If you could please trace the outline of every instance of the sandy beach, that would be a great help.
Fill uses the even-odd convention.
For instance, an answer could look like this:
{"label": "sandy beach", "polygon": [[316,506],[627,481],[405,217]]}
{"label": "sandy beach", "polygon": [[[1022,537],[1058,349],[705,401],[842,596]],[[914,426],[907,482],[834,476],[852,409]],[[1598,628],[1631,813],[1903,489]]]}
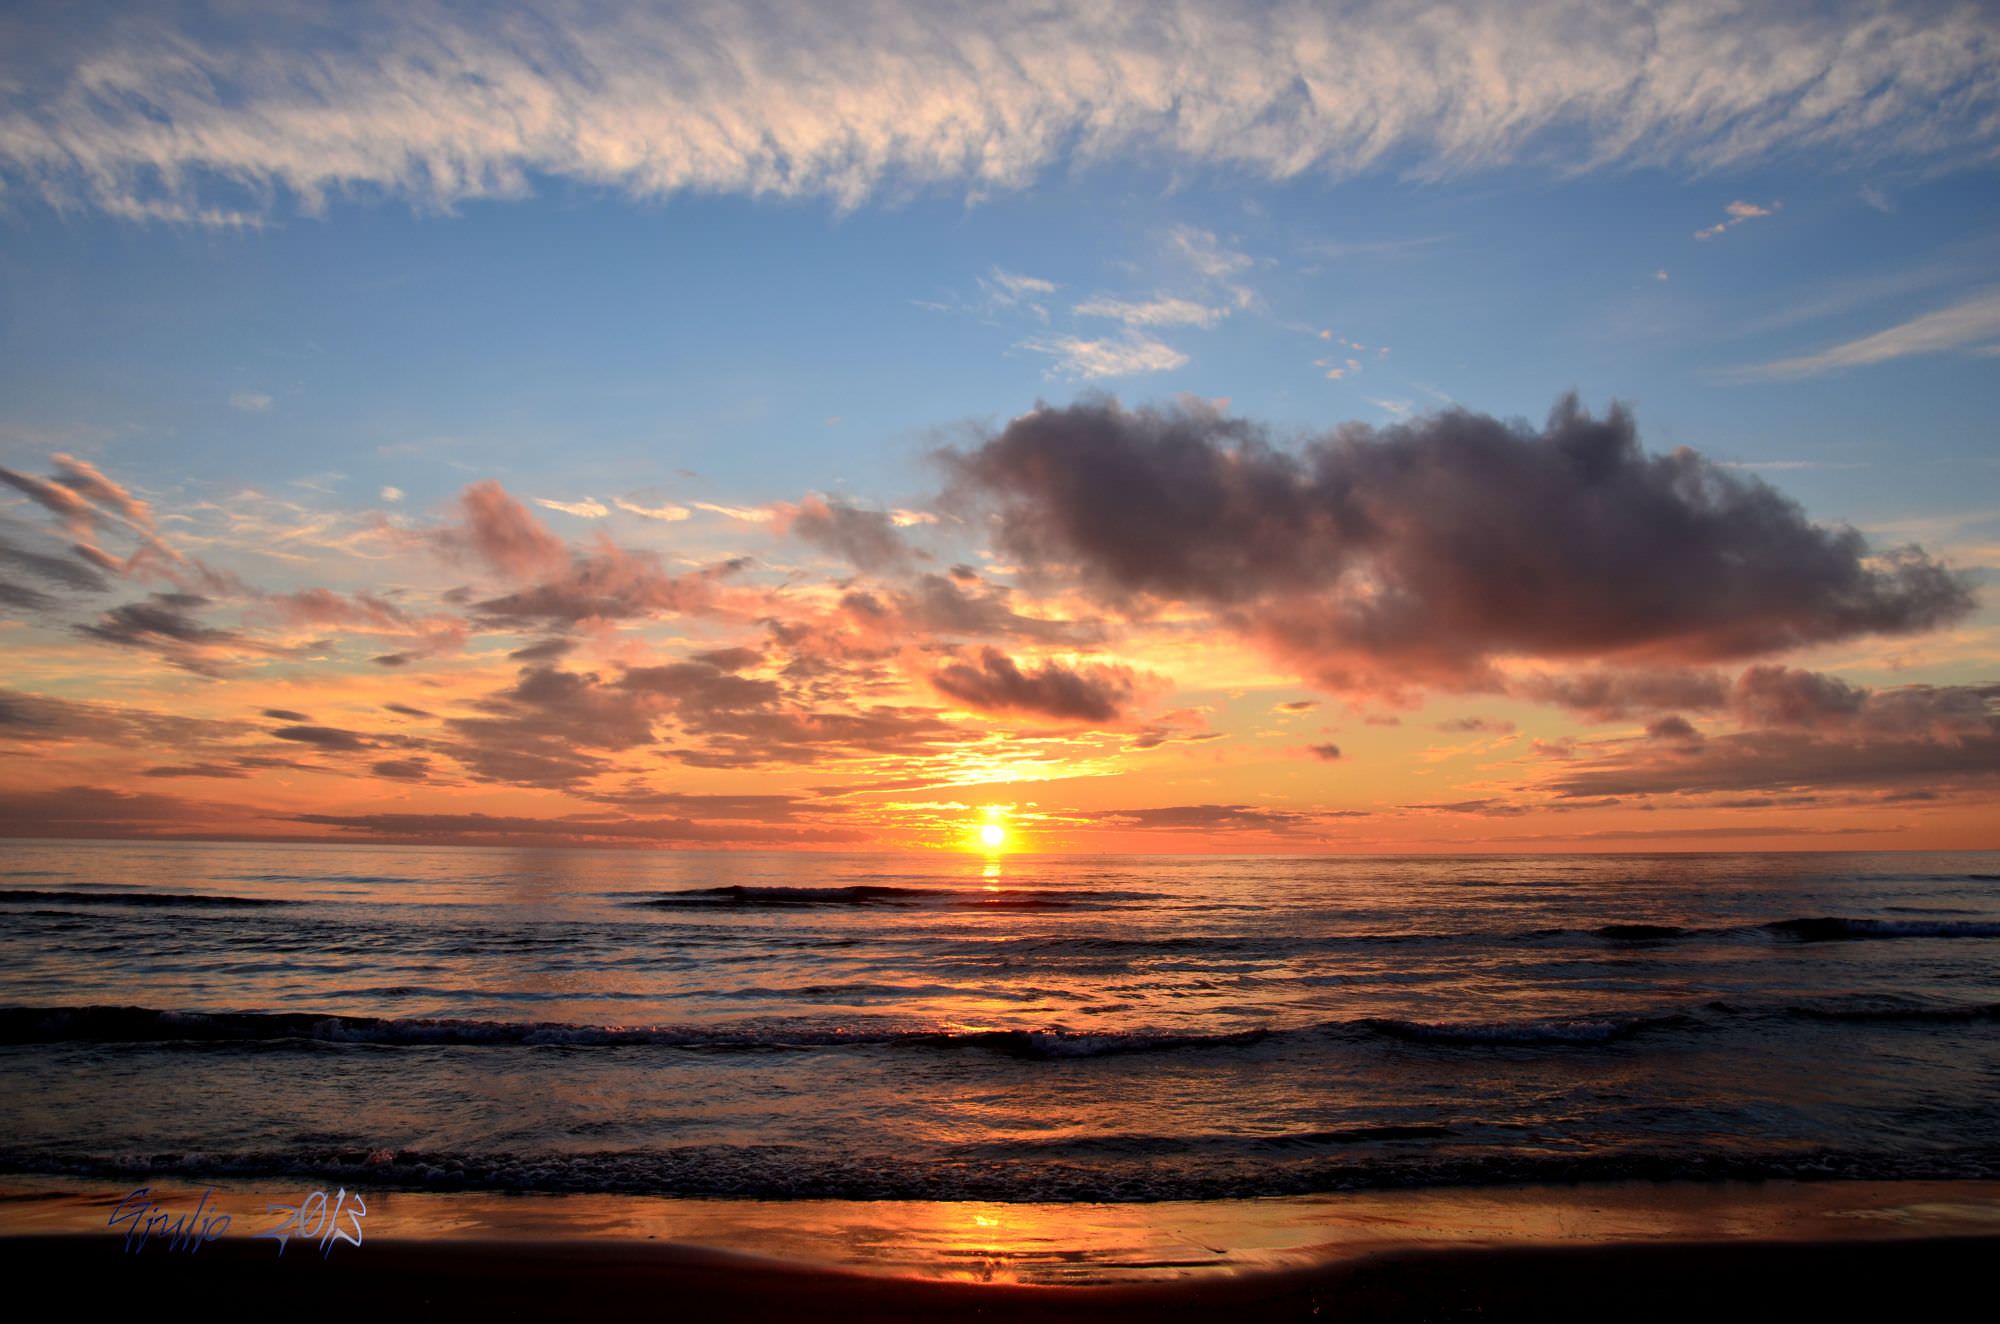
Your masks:
{"label": "sandy beach", "polygon": [[165,1209],[230,1210],[233,1226],[195,1252],[156,1240],[135,1250],[108,1221],[122,1196],[53,1183],[10,1189],[0,1197],[0,1261],[18,1282],[86,1290],[93,1304],[122,1312],[190,1308],[228,1296],[289,1317],[413,1317],[463,1309],[506,1318],[571,1317],[587,1303],[693,1319],[1110,1319],[1587,1319],[1752,1318],[1820,1311],[1905,1311],[1971,1288],[2000,1247],[2000,1186],[1992,1183],[1848,1183],[1711,1186],[1633,1183],[1607,1187],[1380,1193],[1306,1199],[1063,1207],[901,1202],[773,1202],[380,1194],[370,1208],[361,1245],[292,1243],[279,1255],[250,1186],[154,1191]]}

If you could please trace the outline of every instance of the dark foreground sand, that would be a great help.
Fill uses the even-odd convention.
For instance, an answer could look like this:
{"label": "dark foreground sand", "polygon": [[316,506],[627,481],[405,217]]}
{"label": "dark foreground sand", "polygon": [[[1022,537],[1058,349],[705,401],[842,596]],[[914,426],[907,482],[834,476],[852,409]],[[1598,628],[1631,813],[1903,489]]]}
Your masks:
{"label": "dark foreground sand", "polygon": [[1646,1320],[1925,1319],[1946,1315],[1948,1302],[1983,1300],[2000,1253],[2000,1237],[1973,1237],[1828,1242],[1751,1242],[1380,1250],[1317,1268],[1161,1283],[1063,1287],[979,1284],[901,1279],[779,1264],[669,1246],[608,1241],[370,1241],[361,1256],[273,1255],[268,1245],[221,1241],[192,1256],[124,1255],[115,1239],[69,1235],[0,1238],[0,1265],[19,1299],[41,1287],[60,1311],[126,1319],[250,1313],[266,1319],[347,1321],[453,1318],[883,1321],[938,1320]]}
{"label": "dark foreground sand", "polygon": [[265,1201],[287,1193],[268,1182],[150,1189],[165,1209],[229,1212],[227,1233],[193,1251],[143,1239],[136,1253],[111,1225],[128,1189],[78,1181],[0,1180],[0,1266],[20,1299],[32,1288],[63,1313],[138,1318],[251,1313],[278,1320],[522,1319],[817,1320],[1485,1320],[1694,1321],[1941,1317],[1953,1299],[1981,1301],[2000,1258],[2000,1182],[1658,1184],[1358,1193],[1281,1199],[1117,1205],[1013,1205],[969,1202],[705,1201],[628,1197],[370,1192],[361,1244],[291,1242],[283,1252],[257,1234],[272,1225]]}

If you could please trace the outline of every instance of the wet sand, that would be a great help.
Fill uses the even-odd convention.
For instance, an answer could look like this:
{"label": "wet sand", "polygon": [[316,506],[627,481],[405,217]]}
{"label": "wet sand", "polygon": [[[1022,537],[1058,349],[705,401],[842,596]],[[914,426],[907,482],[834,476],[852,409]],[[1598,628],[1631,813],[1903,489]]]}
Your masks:
{"label": "wet sand", "polygon": [[[0,1193],[0,1264],[19,1286],[41,1286],[97,1309],[206,1313],[233,1299],[283,1318],[401,1319],[471,1311],[500,1318],[572,1318],[597,1310],[680,1319],[1515,1319],[1760,1319],[1884,1312],[1924,1317],[1958,1291],[1978,1291],[2000,1252],[2000,1186],[1990,1183],[1847,1183],[1708,1186],[1665,1184],[1390,1193],[1173,1205],[1028,1206],[804,1201],[788,1203],[377,1193],[365,1218],[363,1244],[320,1248],[295,1238],[283,1252],[254,1234],[268,1225],[262,1188],[218,1185],[205,1208],[231,1214],[229,1231],[192,1252],[155,1240],[133,1253],[107,1219],[125,1192],[26,1181]],[[202,1192],[160,1189],[153,1194],[171,1212],[194,1208]]]}

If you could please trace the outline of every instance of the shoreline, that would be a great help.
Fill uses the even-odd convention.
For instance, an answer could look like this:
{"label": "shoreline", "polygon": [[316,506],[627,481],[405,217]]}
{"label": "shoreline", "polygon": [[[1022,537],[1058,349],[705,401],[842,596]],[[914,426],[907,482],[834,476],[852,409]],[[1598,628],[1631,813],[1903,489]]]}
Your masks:
{"label": "shoreline", "polygon": [[1992,1236],[1895,1240],[1687,1242],[1390,1248],[1316,1267],[1169,1283],[1062,1286],[944,1282],[824,1269],[670,1246],[614,1241],[387,1241],[349,1259],[273,1258],[242,1242],[218,1242],[211,1257],[130,1258],[100,1239],[74,1236],[0,1238],[0,1269],[33,1286],[76,1288],[98,1313],[189,1311],[235,1300],[288,1319],[433,1319],[462,1312],[522,1319],[572,1319],[592,1310],[696,1320],[800,1318],[818,1321],[1033,1320],[1177,1321],[1228,1318],[1236,1322],[1325,1320],[1648,1321],[1927,1317],[1984,1285],[2000,1239]]}
{"label": "shoreline", "polygon": [[[605,1195],[365,1192],[366,1214],[352,1221],[362,1243],[333,1245],[326,1262],[363,1277],[386,1256],[405,1266],[433,1251],[512,1258],[609,1254],[763,1266],[912,1283],[1103,1291],[1325,1272],[1383,1256],[1741,1244],[1827,1246],[1982,1240],[2000,1250],[2000,1181],[1831,1182],[1627,1182],[1597,1185],[1419,1189],[1234,1200],[1107,1204],[798,1200],[726,1200]],[[276,1243],[258,1237],[283,1221],[267,1204],[298,1204],[307,1190],[271,1180],[111,1185],[95,1180],[0,1176],[0,1236],[13,1254],[30,1241],[60,1247],[62,1256],[129,1264],[276,1261]],[[128,1254],[126,1231],[109,1223],[136,1185],[167,1214],[227,1214],[230,1225],[196,1253],[170,1251],[164,1235]],[[321,1258],[295,1235],[286,1263]]]}

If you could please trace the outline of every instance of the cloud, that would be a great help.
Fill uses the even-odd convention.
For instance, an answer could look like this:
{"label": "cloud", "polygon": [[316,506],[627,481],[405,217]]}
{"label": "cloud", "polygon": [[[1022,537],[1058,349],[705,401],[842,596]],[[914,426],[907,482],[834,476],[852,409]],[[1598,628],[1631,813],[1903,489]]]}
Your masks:
{"label": "cloud", "polygon": [[775,517],[772,510],[761,507],[741,507],[696,501],[690,503],[694,509],[721,515],[740,522],[757,523],[768,523]]}
{"label": "cloud", "polygon": [[1201,406],[1127,410],[1109,400],[1034,410],[972,450],[941,450],[954,503],[991,512],[997,545],[1036,578],[1079,578],[1101,602],[1135,612],[1175,603],[1196,605],[1330,689],[1398,693],[1408,687],[1502,690],[1501,659],[1528,657],[1659,667],[1747,657],[1862,635],[1920,632],[1962,617],[1974,603],[1963,581],[1913,547],[1875,557],[1853,528],[1819,526],[1763,480],[1722,469],[1690,450],[1650,456],[1622,408],[1596,419],[1567,398],[1539,432],[1457,408],[1383,430],[1350,423],[1293,451],[1274,449],[1258,426]]}
{"label": "cloud", "polygon": [[242,412],[253,413],[268,412],[274,400],[270,395],[246,392],[236,392],[229,397],[228,402],[232,408]]}
{"label": "cloud", "polygon": [[1388,164],[1430,177],[1524,162],[1564,169],[1635,165],[1730,169],[1809,149],[1849,163],[1891,156],[1981,162],[1991,149],[1996,100],[1995,17],[1985,7],[1881,6],[1854,0],[1806,9],[1673,4],[1612,10],[1580,0],[1498,11],[1470,0],[1446,0],[1412,23],[1407,6],[1386,0],[1331,7],[1126,2],[1013,12],[914,4],[819,8],[771,3],[447,9],[376,2],[344,6],[338,29],[309,13],[255,14],[218,4],[124,12],[100,22],[44,25],[44,39],[14,45],[0,67],[0,173],[26,194],[141,221],[253,225],[283,197],[310,211],[337,197],[392,197],[440,211],[469,198],[520,196],[539,178],[613,188],[643,199],[689,192],[826,198],[849,208],[888,188],[947,186],[975,193],[1023,186],[1065,160],[1084,166],[1132,155],[1271,178],[1338,177]]}
{"label": "cloud", "polygon": [[649,506],[629,501],[623,498],[614,498],[613,504],[617,509],[643,518],[660,522],[678,522],[688,519],[691,513],[688,507],[672,504]]}
{"label": "cloud", "polygon": [[544,498],[535,498],[535,504],[582,519],[604,519],[610,514],[609,509],[593,498],[587,497],[577,502],[565,502]]}
{"label": "cloud", "polygon": [[74,701],[0,688],[0,741],[31,745],[58,745],[85,740],[115,746],[168,748],[185,755],[198,750],[206,752],[253,729],[246,723],[187,717],[115,704]]}
{"label": "cloud", "polygon": [[1668,668],[1599,669],[1563,675],[1532,674],[1509,679],[1509,692],[1532,701],[1567,708],[1595,722],[1619,721],[1634,714],[1686,709],[1707,710],[1723,707],[1729,691],[1728,679],[1717,672]]}
{"label": "cloud", "polygon": [[1074,336],[1048,337],[1021,342],[1021,347],[1056,358],[1058,362],[1054,370],[1076,379],[1095,379],[1175,370],[1189,362],[1188,356],[1164,343],[1146,338],[1128,330],[1118,338],[1090,340]]}
{"label": "cloud", "polygon": [[773,528],[839,555],[863,571],[878,571],[906,564],[913,553],[898,530],[903,525],[889,512],[866,509],[812,495],[795,505],[782,503],[774,509]]}
{"label": "cloud", "polygon": [[379,499],[386,503],[393,504],[402,502],[406,496],[403,490],[397,487],[385,485],[379,490]]}
{"label": "cloud", "polygon": [[989,303],[998,307],[1011,307],[1024,302],[1039,312],[1041,308],[1032,301],[1035,296],[1048,296],[1058,288],[1055,283],[1045,279],[1009,272],[995,266],[988,277],[978,277],[978,282]]}
{"label": "cloud", "polygon": [[1919,355],[1933,354],[1973,347],[2000,337],[2000,288],[1989,288],[1951,305],[1917,317],[1893,327],[1810,354],[1734,369],[1726,375],[1737,381],[1792,380]]}
{"label": "cloud", "polygon": [[1238,804],[1196,804],[1100,811],[1087,815],[1091,820],[1106,826],[1202,831],[1225,830],[1287,832],[1321,826],[1329,819],[1367,817],[1361,811],[1337,811],[1329,813],[1276,809]]}
{"label": "cloud", "polygon": [[238,631],[204,625],[194,612],[210,603],[200,595],[180,593],[156,593],[141,601],[123,604],[105,611],[96,622],[76,627],[80,634],[104,642],[157,652],[176,667],[202,675],[221,675],[226,654],[234,652],[268,653],[278,651],[249,639]]}
{"label": "cloud", "polygon": [[1115,721],[1133,693],[1136,681],[1131,670],[1123,666],[1089,665],[1073,668],[1048,659],[1037,669],[1025,671],[1010,657],[990,647],[980,650],[975,661],[955,660],[936,669],[928,679],[937,692],[979,711],[1027,713],[1070,722],[1103,723]]}
{"label": "cloud", "polygon": [[719,585],[744,567],[741,561],[728,561],[681,574],[668,573],[654,553],[629,551],[603,541],[592,554],[575,556],[563,571],[517,591],[474,603],[473,610],[480,625],[528,629],[559,629],[591,621],[609,621],[656,615],[700,614],[716,610]]}
{"label": "cloud", "polygon": [[1210,280],[1225,281],[1240,275],[1253,264],[1247,255],[1225,247],[1213,232],[1182,224],[1170,230],[1167,237],[1170,249],[1200,276]]}
{"label": "cloud", "polygon": [[99,571],[81,560],[28,550],[0,538],[0,565],[29,574],[47,583],[73,590],[87,592],[105,592],[112,586]]}
{"label": "cloud", "polygon": [[472,556],[498,573],[514,579],[527,579],[543,574],[558,573],[567,567],[570,557],[566,545],[494,480],[483,480],[465,487],[457,501],[457,520],[433,531],[430,536],[436,546],[450,556]]}
{"label": "cloud", "polygon": [[1310,746],[1308,751],[1316,757],[1324,761],[1338,761],[1342,756],[1342,751],[1337,744],[1326,743]]}
{"label": "cloud", "polygon": [[1013,605],[1015,594],[1006,586],[924,572],[906,587],[847,592],[839,602],[844,619],[867,635],[888,639],[911,636],[939,639],[987,638],[1015,638],[1048,644],[1089,645],[1103,641],[1107,633],[1101,622],[1032,616],[1017,611]]}
{"label": "cloud", "polygon": [[378,743],[371,738],[354,732],[336,728],[312,725],[293,725],[276,728],[270,734],[277,739],[310,745],[321,749],[335,751],[357,751],[372,748]]}
{"label": "cloud", "polygon": [[0,479],[59,517],[67,528],[79,535],[88,529],[95,515],[88,503],[66,489],[0,465]]}
{"label": "cloud", "polygon": [[201,807],[174,796],[87,785],[72,785],[53,789],[11,790],[0,798],[0,837],[31,837],[55,834],[70,837],[118,837],[159,831],[166,825],[184,826],[201,815]]}
{"label": "cloud", "polygon": [[1739,200],[1730,202],[1725,209],[1725,219],[1695,232],[1694,237],[1700,241],[1717,237],[1727,231],[1750,220],[1769,217],[1783,205],[1774,201],[1768,207]]}
{"label": "cloud", "polygon": [[1098,297],[1075,306],[1076,315],[1110,318],[1135,327],[1186,325],[1211,327],[1228,316],[1231,310],[1180,298],[1166,297],[1140,302]]}
{"label": "cloud", "polygon": [[298,814],[291,821],[332,828],[371,840],[430,842],[447,841],[492,844],[519,842],[544,844],[559,843],[673,842],[703,844],[746,843],[778,845],[851,841],[862,835],[852,830],[829,826],[763,826],[738,822],[702,823],[683,818],[635,818],[610,814],[582,814],[545,818],[527,816],[445,812],[441,813]]}

